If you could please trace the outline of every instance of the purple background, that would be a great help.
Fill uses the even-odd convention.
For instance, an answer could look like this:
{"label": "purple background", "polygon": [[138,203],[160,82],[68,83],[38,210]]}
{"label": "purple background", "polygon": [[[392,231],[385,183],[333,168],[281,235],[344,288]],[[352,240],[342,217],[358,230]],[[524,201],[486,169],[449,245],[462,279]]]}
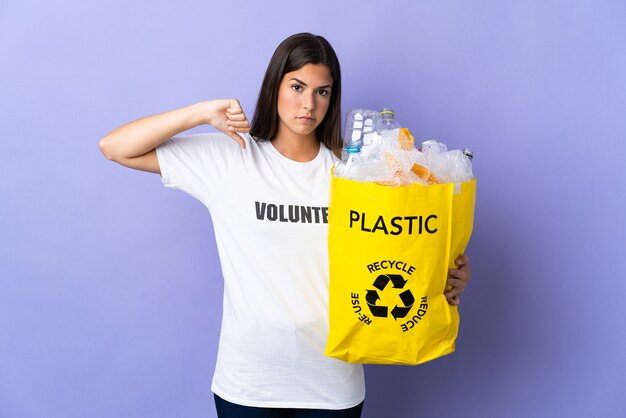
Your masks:
{"label": "purple background", "polygon": [[195,1],[64,1],[4,0],[0,6],[0,115],[2,137],[0,197],[0,416],[12,418],[59,417],[215,417],[210,388],[219,331],[222,285],[210,219],[204,207],[187,195],[165,189],[156,175],[128,170],[104,159],[97,141],[112,128],[136,118],[216,97],[238,97],[251,116],[265,67],[277,43],[294,32],[309,31],[327,36],[340,57],[344,79],[343,109],[392,107],[418,140],[437,138],[454,148],[472,147],[479,184],[475,228],[469,251],[475,275],[461,306],[462,324],[456,353],[418,367],[368,366],[365,418],[434,416],[443,417],[625,417],[626,281],[619,265],[625,250],[624,162],[626,153],[626,6],[623,1],[501,1],[342,2],[338,1],[252,3]]}

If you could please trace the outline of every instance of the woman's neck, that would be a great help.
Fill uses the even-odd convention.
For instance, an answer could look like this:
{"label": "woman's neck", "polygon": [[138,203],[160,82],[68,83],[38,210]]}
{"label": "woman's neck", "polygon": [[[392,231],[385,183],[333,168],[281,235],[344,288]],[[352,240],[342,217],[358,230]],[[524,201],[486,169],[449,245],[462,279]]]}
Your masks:
{"label": "woman's neck", "polygon": [[312,161],[318,155],[320,148],[320,143],[317,139],[314,132],[311,135],[303,136],[293,134],[291,135],[282,134],[280,133],[271,141],[274,147],[285,157],[298,162],[305,162]]}

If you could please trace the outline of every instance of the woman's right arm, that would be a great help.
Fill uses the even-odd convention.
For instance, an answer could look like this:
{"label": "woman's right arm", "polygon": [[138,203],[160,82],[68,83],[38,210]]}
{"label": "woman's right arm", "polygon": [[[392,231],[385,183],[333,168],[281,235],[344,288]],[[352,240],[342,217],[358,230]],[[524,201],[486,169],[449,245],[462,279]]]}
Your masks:
{"label": "woman's right arm", "polygon": [[238,133],[249,132],[249,123],[237,99],[219,99],[198,103],[182,108],[139,119],[121,126],[108,133],[99,143],[102,153],[109,159],[130,168],[161,174],[155,148],[177,134],[203,124],[209,124],[228,135],[245,148],[245,143]]}

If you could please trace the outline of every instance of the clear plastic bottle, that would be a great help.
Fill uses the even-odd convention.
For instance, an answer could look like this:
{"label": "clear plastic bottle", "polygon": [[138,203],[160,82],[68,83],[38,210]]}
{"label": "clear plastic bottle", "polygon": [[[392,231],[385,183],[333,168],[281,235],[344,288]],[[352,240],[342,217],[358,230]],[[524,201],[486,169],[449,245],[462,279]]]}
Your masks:
{"label": "clear plastic bottle", "polygon": [[380,132],[386,131],[390,131],[401,127],[395,118],[395,113],[392,109],[384,108],[380,111],[381,120],[380,121]]}
{"label": "clear plastic bottle", "polygon": [[362,139],[362,158],[368,162],[379,160],[381,152],[381,136],[378,131],[381,123],[380,119],[380,115],[379,111],[367,110],[364,113],[364,121]]}
{"label": "clear plastic bottle", "polygon": [[361,151],[361,143],[356,141],[349,143],[345,150],[342,160],[335,165],[334,172],[335,176],[345,178],[356,180],[358,179],[357,173],[358,163]]}
{"label": "clear plastic bottle", "polygon": [[473,177],[472,165],[471,161],[474,154],[468,149],[460,150],[458,149],[448,150],[445,144],[435,140],[422,141],[421,149],[426,161],[426,165],[430,171],[440,183],[459,183],[471,180]]}
{"label": "clear plastic bottle", "polygon": [[436,140],[426,140],[421,143],[421,145],[420,149],[423,153],[427,154],[430,153],[438,153],[447,151],[447,146],[443,143]]}
{"label": "clear plastic bottle", "polygon": [[365,111],[361,109],[354,109],[347,113],[346,126],[344,136],[344,150],[341,161],[335,165],[334,173],[337,177],[348,178],[354,177],[353,173],[355,164],[359,159],[363,142],[363,136],[365,128]]}
{"label": "clear plastic bottle", "polygon": [[379,112],[380,116],[380,124],[378,127],[381,139],[381,150],[380,154],[383,163],[380,168],[382,179],[377,181],[377,183],[390,186],[401,186],[408,185],[414,181],[410,173],[411,163],[413,157],[412,153],[414,150],[414,140],[408,129],[403,128],[395,117],[395,112],[388,108],[384,108]]}

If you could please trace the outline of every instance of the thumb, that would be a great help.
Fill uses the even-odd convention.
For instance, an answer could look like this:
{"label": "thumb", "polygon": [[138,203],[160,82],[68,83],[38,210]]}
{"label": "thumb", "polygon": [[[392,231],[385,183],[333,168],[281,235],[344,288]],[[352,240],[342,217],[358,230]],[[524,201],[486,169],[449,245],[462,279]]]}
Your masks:
{"label": "thumb", "polygon": [[225,132],[226,134],[227,135],[234,140],[240,145],[242,149],[245,149],[246,147],[244,139],[238,134],[235,132]]}

